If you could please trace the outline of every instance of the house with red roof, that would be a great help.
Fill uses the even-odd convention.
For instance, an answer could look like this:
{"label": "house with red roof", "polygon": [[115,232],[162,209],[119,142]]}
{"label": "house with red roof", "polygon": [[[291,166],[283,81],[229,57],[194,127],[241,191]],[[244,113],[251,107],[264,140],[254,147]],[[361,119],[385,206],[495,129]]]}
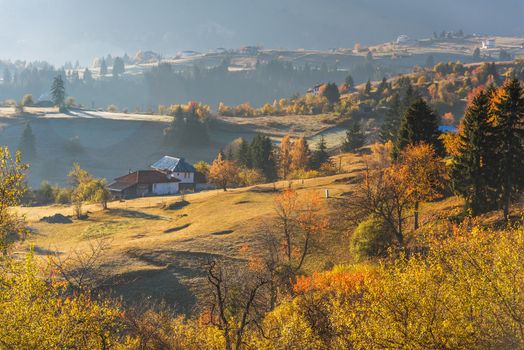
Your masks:
{"label": "house with red roof", "polygon": [[195,191],[196,169],[182,158],[178,158],[169,156],[165,156],[152,165],[150,170],[138,170],[117,178],[107,187],[116,198],[129,198],[154,195],[167,195],[176,194],[182,191]]}

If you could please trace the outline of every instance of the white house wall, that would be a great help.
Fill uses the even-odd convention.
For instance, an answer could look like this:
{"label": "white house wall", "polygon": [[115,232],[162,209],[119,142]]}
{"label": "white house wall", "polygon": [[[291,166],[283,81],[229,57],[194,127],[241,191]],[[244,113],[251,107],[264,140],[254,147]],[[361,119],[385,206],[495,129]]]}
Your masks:
{"label": "white house wall", "polygon": [[164,195],[175,194],[179,192],[179,186],[177,182],[174,182],[170,183],[161,183],[153,184],[152,192],[157,195]]}
{"label": "white house wall", "polygon": [[181,181],[179,182],[181,183],[194,183],[194,173],[181,173],[173,172],[175,173],[171,173],[171,176]]}

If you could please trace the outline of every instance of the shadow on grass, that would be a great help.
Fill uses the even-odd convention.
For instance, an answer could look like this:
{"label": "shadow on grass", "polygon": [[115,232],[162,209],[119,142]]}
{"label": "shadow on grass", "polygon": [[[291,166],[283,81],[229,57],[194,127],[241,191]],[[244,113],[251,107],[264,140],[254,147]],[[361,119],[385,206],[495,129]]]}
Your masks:
{"label": "shadow on grass", "polygon": [[109,214],[128,218],[137,218],[151,220],[163,220],[166,218],[160,217],[162,216],[150,214],[139,211],[126,209],[110,209],[108,210]]}
{"label": "shadow on grass", "polygon": [[62,254],[62,252],[39,247],[40,246],[35,246],[34,245],[33,250],[36,255],[53,255]]}
{"label": "shadow on grass", "polygon": [[190,226],[191,224],[192,223],[187,223],[189,224],[186,224],[176,227],[164,230],[164,233],[171,233],[179,231],[184,229]]}
{"label": "shadow on grass", "polygon": [[102,288],[102,290],[109,291],[114,297],[122,297],[124,303],[132,305],[148,301],[152,302],[157,305],[165,303],[174,308],[176,312],[187,314],[191,312],[196,303],[196,298],[189,288],[181,279],[179,272],[175,268],[167,267],[163,269],[155,270],[138,271],[122,274],[112,279],[105,284],[111,287]]}
{"label": "shadow on grass", "polygon": [[152,251],[143,249],[131,249],[126,252],[126,256],[130,259],[137,260],[151,266],[149,269],[125,273],[111,278],[104,283],[103,291],[109,291],[116,297],[122,297],[123,301],[131,305],[147,301],[158,305],[163,302],[172,307],[178,312],[189,315],[197,305],[198,299],[204,295],[204,291],[207,284],[207,264],[211,261],[219,261],[224,264],[231,266],[238,264],[246,264],[245,260],[213,253],[176,250],[167,250],[161,249]]}
{"label": "shadow on grass", "polygon": [[222,230],[224,231],[219,231],[211,233],[211,235],[218,236],[222,235],[226,235],[230,234],[234,232],[233,230]]}

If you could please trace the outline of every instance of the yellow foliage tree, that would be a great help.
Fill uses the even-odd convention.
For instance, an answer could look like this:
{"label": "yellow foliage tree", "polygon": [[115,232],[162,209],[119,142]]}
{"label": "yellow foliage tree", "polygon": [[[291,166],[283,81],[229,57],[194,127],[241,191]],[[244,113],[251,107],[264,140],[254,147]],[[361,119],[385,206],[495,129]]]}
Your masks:
{"label": "yellow foliage tree", "polygon": [[226,191],[228,186],[237,182],[238,178],[239,169],[233,161],[228,160],[224,160],[221,153],[219,153],[216,158],[211,165],[209,169],[209,174],[208,178],[209,182],[214,184]]}

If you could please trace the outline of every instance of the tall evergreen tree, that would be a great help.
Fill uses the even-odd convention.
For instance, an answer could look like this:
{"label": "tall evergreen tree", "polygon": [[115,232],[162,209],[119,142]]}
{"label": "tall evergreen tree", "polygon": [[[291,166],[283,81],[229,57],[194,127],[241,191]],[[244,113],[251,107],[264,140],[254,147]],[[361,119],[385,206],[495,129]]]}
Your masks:
{"label": "tall evergreen tree", "polygon": [[440,132],[438,129],[439,123],[439,119],[437,115],[427,104],[423,99],[419,97],[415,101],[404,114],[401,121],[398,138],[395,146],[394,157],[396,158],[407,145],[415,145],[423,142],[433,146],[437,153],[442,155],[444,151],[443,144],[439,138]]}
{"label": "tall evergreen tree", "polygon": [[354,81],[353,77],[350,75],[348,75],[345,79],[345,83],[348,87],[349,88],[353,88],[355,84]]}
{"label": "tall evergreen tree", "polygon": [[328,83],[325,88],[323,92],[323,96],[326,97],[329,103],[332,104],[338,103],[340,99],[340,93],[338,88],[336,84],[334,83]]}
{"label": "tall evergreen tree", "polygon": [[251,163],[250,146],[247,141],[243,138],[241,138],[238,149],[236,157],[238,164],[241,166],[249,168],[251,167]]}
{"label": "tall evergreen tree", "polygon": [[346,132],[346,137],[342,145],[343,151],[348,152],[353,152],[365,145],[365,136],[361,129],[360,124],[356,122],[351,123],[351,124]]}
{"label": "tall evergreen tree", "polygon": [[323,135],[321,135],[321,137],[316,147],[311,156],[310,163],[310,167],[315,170],[318,170],[324,163],[329,162],[330,158],[330,157],[327,151],[327,147],[325,139]]}
{"label": "tall evergreen tree", "polygon": [[28,122],[25,127],[21,136],[19,147],[19,149],[24,160],[33,160],[36,156],[37,152],[36,151],[36,140],[31,127]]}
{"label": "tall evergreen tree", "polygon": [[365,87],[364,92],[366,95],[370,95],[371,94],[372,84],[371,86],[371,82],[369,79],[366,83]]}
{"label": "tall evergreen tree", "polygon": [[508,79],[504,84],[494,95],[492,101],[491,111],[494,121],[494,134],[498,164],[498,183],[500,191],[501,201],[505,219],[508,220],[511,200],[520,194],[524,187],[524,90],[518,79]]}
{"label": "tall evergreen tree", "polygon": [[481,56],[481,53],[479,48],[478,47],[473,51],[472,58],[475,60],[480,60]]}
{"label": "tall evergreen tree", "polygon": [[393,95],[389,104],[389,109],[386,111],[383,123],[382,123],[380,131],[380,137],[382,142],[386,142],[390,140],[395,142],[397,138],[401,120],[402,112],[402,108],[401,101],[399,93],[395,92]]}
{"label": "tall evergreen tree", "polygon": [[253,168],[261,170],[265,177],[270,181],[276,179],[276,166],[272,143],[269,137],[259,134],[254,137],[250,147],[251,160]]}
{"label": "tall evergreen tree", "polygon": [[467,109],[462,124],[462,129],[459,139],[458,155],[454,157],[451,172],[452,186],[454,191],[465,198],[466,204],[466,208],[470,210],[472,215],[477,215],[494,208],[496,201],[496,193],[492,183],[496,173],[496,167],[494,166],[495,154],[494,155],[495,146],[493,143],[493,130],[492,125],[489,120],[489,114],[490,100],[488,95],[485,91],[481,91],[473,100],[471,104]]}
{"label": "tall evergreen tree", "polygon": [[54,78],[51,89],[51,93],[52,99],[54,104],[60,108],[64,107],[65,96],[66,94],[65,89],[65,85],[64,80],[63,80],[61,75],[59,75]]}

